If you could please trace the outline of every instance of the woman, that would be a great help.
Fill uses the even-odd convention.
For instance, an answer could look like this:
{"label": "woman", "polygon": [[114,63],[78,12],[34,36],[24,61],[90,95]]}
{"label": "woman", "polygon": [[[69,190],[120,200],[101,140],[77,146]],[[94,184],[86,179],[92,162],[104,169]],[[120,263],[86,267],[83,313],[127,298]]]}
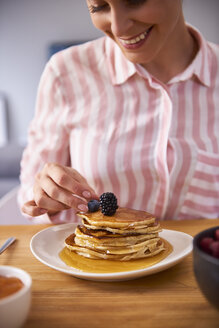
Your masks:
{"label": "woman", "polygon": [[219,56],[218,46],[206,42],[201,34],[191,26],[187,26],[184,20],[181,0],[87,0],[88,6],[93,24],[107,35],[106,37],[65,50],[52,57],[45,69],[40,82],[36,107],[36,113],[30,127],[28,144],[21,163],[21,187],[19,198],[24,213],[34,217],[44,214],[54,223],[74,220],[76,211],[87,211],[87,201],[97,198],[104,191],[111,191],[117,196],[119,205],[148,211],[163,219],[199,218],[203,217],[214,218],[219,216],[219,116],[216,108],[219,98],[218,60]]}

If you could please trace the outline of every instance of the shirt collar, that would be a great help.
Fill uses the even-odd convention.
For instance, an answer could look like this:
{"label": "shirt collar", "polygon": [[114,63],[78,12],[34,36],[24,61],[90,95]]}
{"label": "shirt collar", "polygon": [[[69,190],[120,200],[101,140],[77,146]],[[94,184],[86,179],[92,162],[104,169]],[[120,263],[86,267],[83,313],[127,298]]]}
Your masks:
{"label": "shirt collar", "polygon": [[122,84],[132,76],[136,73],[136,65],[126,59],[119,47],[113,40],[108,37],[106,37],[106,49],[107,63],[111,80],[113,85]]}
{"label": "shirt collar", "polygon": [[[121,84],[128,80],[132,76],[137,73],[143,76],[147,79],[151,81],[151,76],[146,70],[142,71],[141,66],[133,63],[126,59],[119,47],[115,42],[108,37],[106,37],[106,49],[107,63],[111,80],[113,85]],[[190,25],[187,25],[190,32],[196,39],[199,45],[199,50],[196,56],[192,62],[184,71],[173,78],[167,83],[170,84],[191,79],[194,76],[203,84],[206,86],[210,86],[211,76],[210,78],[211,70],[211,66],[207,41],[203,37],[199,31]]]}
{"label": "shirt collar", "polygon": [[198,43],[199,48],[198,52],[196,56],[192,62],[184,71],[173,78],[167,83],[169,84],[181,81],[185,81],[190,79],[195,76],[198,80],[201,83],[206,86],[210,86],[211,82],[211,63],[209,55],[209,49],[207,41],[206,41],[198,30],[190,25],[187,25],[188,28],[190,32],[196,40]]}

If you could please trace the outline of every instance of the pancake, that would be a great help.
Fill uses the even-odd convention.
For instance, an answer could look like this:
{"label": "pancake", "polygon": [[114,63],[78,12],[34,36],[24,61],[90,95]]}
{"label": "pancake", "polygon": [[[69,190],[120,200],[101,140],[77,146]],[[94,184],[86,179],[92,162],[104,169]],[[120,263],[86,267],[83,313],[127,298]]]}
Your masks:
{"label": "pancake", "polygon": [[163,241],[159,238],[160,226],[157,222],[155,217],[149,213],[120,207],[113,216],[106,216],[102,214],[100,210],[92,213],[78,214],[82,219],[82,225],[78,225],[74,233],[67,237],[65,241],[65,244],[68,249],[82,256],[94,259],[103,259],[110,260],[125,261],[153,256],[165,249]]}
{"label": "pancake", "polygon": [[82,219],[82,222],[85,227],[89,229],[95,230],[104,229],[107,231],[117,234],[127,235],[132,234],[135,232],[137,234],[142,234],[152,232],[157,232],[162,231],[159,229],[160,225],[159,224],[155,222],[154,224],[149,224],[149,226],[145,225],[146,226],[131,226],[131,225],[124,228],[113,228],[105,226],[98,226],[90,225],[86,219]]}
{"label": "pancake", "polygon": [[95,244],[99,244],[109,246],[127,246],[134,245],[137,243],[153,238],[158,237],[158,233],[139,234],[135,233],[131,235],[124,236],[120,234],[117,234],[102,230],[90,230],[83,226],[78,226],[75,231],[75,233],[77,237],[77,239],[86,240],[95,245]]}
{"label": "pancake", "polygon": [[124,208],[120,207],[113,216],[105,216],[100,210],[96,212],[92,212],[83,214],[78,214],[81,218],[86,219],[86,220],[90,226],[93,226],[98,228],[102,227],[113,228],[131,229],[139,227],[137,228],[139,229],[154,224],[156,220],[157,219],[150,214],[150,213],[143,211],[139,211],[132,209]]}
{"label": "pancake", "polygon": [[165,249],[164,244],[162,240],[158,238],[159,239],[155,242],[151,244],[151,247],[148,247],[147,245],[136,251],[129,253],[128,252],[120,254],[111,254],[106,251],[85,247],[80,246],[75,243],[75,234],[73,234],[66,238],[65,243],[68,249],[75,252],[80,255],[88,258],[95,259],[115,260],[120,261],[127,261],[129,260],[142,258],[151,257],[156,255]]}

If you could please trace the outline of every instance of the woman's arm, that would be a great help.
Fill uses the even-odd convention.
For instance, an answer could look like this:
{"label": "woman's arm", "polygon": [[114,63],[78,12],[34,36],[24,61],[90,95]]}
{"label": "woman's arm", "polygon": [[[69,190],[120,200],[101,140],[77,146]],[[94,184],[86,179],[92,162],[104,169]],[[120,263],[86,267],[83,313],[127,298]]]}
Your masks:
{"label": "woman's arm", "polygon": [[21,173],[20,178],[21,182],[21,186],[18,199],[23,212],[31,216],[38,216],[46,213],[51,216],[69,208],[73,208],[74,212],[87,210],[87,201],[93,198],[97,198],[96,194],[83,177],[76,171],[71,166],[69,150],[69,135],[64,123],[63,117],[68,109],[68,104],[65,98],[60,81],[49,62],[44,71],[40,81],[37,98],[35,115],[30,125],[28,136],[28,143],[23,155],[21,163]]}

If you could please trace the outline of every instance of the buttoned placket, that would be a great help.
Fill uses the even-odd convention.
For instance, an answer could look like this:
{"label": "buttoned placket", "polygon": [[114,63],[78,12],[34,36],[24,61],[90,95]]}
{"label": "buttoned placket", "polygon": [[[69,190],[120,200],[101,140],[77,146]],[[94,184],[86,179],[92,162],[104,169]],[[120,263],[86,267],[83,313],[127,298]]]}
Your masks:
{"label": "buttoned placket", "polygon": [[154,150],[153,148],[153,154],[151,166],[154,168],[154,174],[157,178],[157,189],[156,193],[153,197],[153,208],[151,209],[157,217],[164,218],[165,216],[170,195],[170,186],[171,162],[171,158],[167,158],[170,153],[168,150],[171,146],[169,138],[169,134],[172,122],[172,101],[168,86],[159,81],[154,78],[146,71],[140,67],[138,67],[138,73],[145,79],[145,83],[148,83],[148,87],[156,91],[157,95],[159,98],[159,106],[154,109],[159,111],[158,118],[159,122],[157,122],[158,128],[156,135],[156,145]]}

